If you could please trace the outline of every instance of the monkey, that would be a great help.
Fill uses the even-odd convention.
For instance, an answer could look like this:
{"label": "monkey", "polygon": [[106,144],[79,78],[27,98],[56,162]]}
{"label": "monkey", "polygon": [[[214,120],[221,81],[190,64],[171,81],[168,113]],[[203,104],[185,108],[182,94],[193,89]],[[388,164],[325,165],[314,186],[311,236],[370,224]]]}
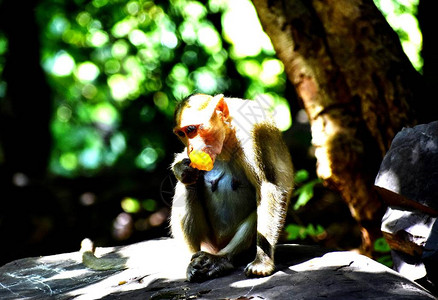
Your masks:
{"label": "monkey", "polygon": [[172,235],[175,239],[182,241],[193,254],[186,272],[189,282],[198,282],[225,275],[234,270],[243,256],[255,255],[254,259],[248,263],[244,270],[247,277],[258,277],[271,275],[274,271],[274,250],[285,221],[288,206],[293,188],[293,168],[290,154],[280,132],[259,101],[225,97],[221,94],[213,96],[202,94],[193,94],[177,104],[174,114],[175,123],[174,132],[185,146],[183,152],[176,154],[171,168],[177,180],[170,216],[170,227]]}

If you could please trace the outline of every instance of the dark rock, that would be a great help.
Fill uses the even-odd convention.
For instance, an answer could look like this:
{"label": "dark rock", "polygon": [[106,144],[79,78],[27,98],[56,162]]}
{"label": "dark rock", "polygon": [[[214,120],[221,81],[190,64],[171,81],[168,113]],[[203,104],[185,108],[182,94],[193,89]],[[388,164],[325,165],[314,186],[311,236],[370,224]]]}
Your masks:
{"label": "dark rock", "polygon": [[390,148],[383,159],[375,184],[429,207],[438,210],[438,120],[431,123],[418,125],[412,128],[405,128],[398,133],[393,140]]}
{"label": "dark rock", "polygon": [[316,247],[293,245],[279,245],[276,252],[277,271],[270,277],[249,279],[245,277],[242,267],[227,276],[200,283],[188,283],[184,277],[189,257],[173,239],[148,241],[123,247],[96,249],[96,256],[126,258],[128,268],[122,271],[92,271],[83,266],[79,252],[36,258],[26,258],[9,263],[0,268],[0,299],[46,299],[52,297],[58,299],[292,299],[355,299],[359,298],[378,299],[434,299],[434,297],[415,283],[375,261],[353,252],[329,252]]}
{"label": "dark rock", "polygon": [[438,277],[435,270],[438,265],[438,222],[436,222],[438,215],[438,120],[432,123],[419,125],[412,128],[405,128],[396,135],[387,154],[383,160],[375,182],[379,193],[389,206],[382,220],[382,231],[393,251],[394,269],[410,279],[425,282],[425,286],[436,292],[435,286],[438,282]]}

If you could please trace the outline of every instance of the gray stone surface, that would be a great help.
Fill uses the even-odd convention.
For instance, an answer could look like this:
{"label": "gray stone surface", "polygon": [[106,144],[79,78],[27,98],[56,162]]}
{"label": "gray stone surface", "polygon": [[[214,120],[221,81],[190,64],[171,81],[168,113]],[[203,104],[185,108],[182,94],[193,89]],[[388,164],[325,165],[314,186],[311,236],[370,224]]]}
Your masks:
{"label": "gray stone surface", "polygon": [[0,268],[0,299],[179,299],[337,299],[434,299],[434,297],[416,284],[388,268],[364,256],[351,252],[328,252],[316,247],[293,245],[279,245],[276,252],[277,270],[273,275],[265,278],[247,279],[243,273],[243,267],[229,275],[202,283],[190,283],[185,280],[185,271],[189,257],[173,239],[163,239],[143,242],[123,247],[107,248],[96,248],[96,255],[104,257],[127,257],[127,269],[120,271],[92,271],[83,266],[81,262],[81,254],[77,252],[37,258],[26,258],[9,263]]}
{"label": "gray stone surface", "polygon": [[382,187],[415,201],[432,208],[438,210],[438,120],[427,124],[418,125],[412,128],[405,128],[396,135],[389,150],[386,154],[381,164],[379,172],[376,178],[375,185]]}
{"label": "gray stone surface", "polygon": [[[382,220],[382,230],[393,250],[392,254],[395,269],[405,276],[413,280],[417,280],[424,277],[438,285],[438,275],[436,269],[438,265],[438,224],[437,220],[438,214],[438,120],[427,124],[423,124],[401,130],[395,137],[389,150],[383,160],[375,182],[376,186],[393,192],[407,199],[399,199],[392,197],[391,201],[383,196],[385,201],[390,204]],[[419,208],[417,203],[421,204]]]}

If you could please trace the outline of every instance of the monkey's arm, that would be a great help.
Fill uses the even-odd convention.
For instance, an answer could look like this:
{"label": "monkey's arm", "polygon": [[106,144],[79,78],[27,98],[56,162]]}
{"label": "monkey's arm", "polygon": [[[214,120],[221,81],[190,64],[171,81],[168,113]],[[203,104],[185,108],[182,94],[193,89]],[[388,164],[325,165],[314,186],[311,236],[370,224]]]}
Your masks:
{"label": "monkey's arm", "polygon": [[178,182],[175,189],[175,194],[172,207],[170,223],[171,227],[172,235],[175,239],[183,240],[192,253],[196,252],[200,250],[202,241],[208,236],[208,226],[204,216],[204,212],[202,207],[197,198],[197,191],[195,187],[187,186],[180,182]]}
{"label": "monkey's arm", "polygon": [[188,245],[190,251],[194,253],[201,249],[201,243],[208,235],[209,230],[205,216],[204,208],[199,200],[199,185],[203,183],[203,179],[198,170],[190,167],[190,160],[188,159],[186,149],[183,152],[176,155],[174,163],[172,165],[172,170],[178,181],[176,185],[173,200],[170,224],[173,237],[177,239],[182,240]]}
{"label": "monkey's arm", "polygon": [[199,176],[199,170],[194,168],[190,167],[190,160],[187,155],[187,151],[185,147],[184,151],[176,155],[171,167],[174,174],[178,181],[182,183],[188,187],[196,183]]}

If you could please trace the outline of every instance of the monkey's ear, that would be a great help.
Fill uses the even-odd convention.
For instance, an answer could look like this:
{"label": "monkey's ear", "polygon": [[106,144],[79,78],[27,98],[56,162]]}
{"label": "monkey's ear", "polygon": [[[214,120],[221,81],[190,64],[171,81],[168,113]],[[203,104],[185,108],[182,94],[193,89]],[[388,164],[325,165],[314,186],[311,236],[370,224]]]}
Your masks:
{"label": "monkey's ear", "polygon": [[221,112],[222,116],[224,119],[228,118],[229,114],[229,111],[228,106],[224,98],[224,94],[220,94],[213,97],[213,103],[216,103],[216,107],[215,110],[217,112]]}

